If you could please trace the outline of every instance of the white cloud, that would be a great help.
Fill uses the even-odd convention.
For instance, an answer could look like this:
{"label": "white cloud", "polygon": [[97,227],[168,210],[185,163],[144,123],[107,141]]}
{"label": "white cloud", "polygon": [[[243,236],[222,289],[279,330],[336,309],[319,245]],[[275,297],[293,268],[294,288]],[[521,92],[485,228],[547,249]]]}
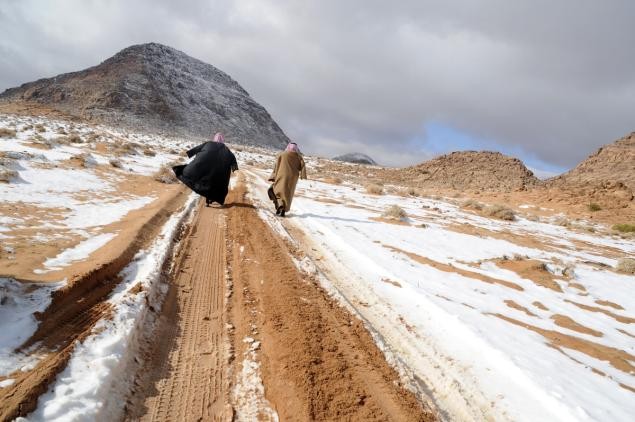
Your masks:
{"label": "white cloud", "polygon": [[387,163],[408,163],[426,155],[410,140],[425,136],[423,129],[426,122],[441,122],[460,131],[504,145],[516,145],[541,160],[560,166],[572,166],[599,146],[633,130],[632,112],[635,108],[635,55],[630,54],[635,36],[635,3],[628,1],[599,2],[592,0],[457,1],[406,0],[395,3],[373,0],[312,2],[239,0],[150,1],[4,0],[0,7],[0,90],[35,79],[92,66],[130,44],[154,41],[170,45],[225,70],[267,108],[290,137],[323,156],[360,149]]}

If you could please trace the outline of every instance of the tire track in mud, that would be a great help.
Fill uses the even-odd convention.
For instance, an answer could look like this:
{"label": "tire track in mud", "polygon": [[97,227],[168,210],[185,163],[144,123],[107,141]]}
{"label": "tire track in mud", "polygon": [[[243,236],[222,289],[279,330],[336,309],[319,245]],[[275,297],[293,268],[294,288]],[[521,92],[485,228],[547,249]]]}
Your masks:
{"label": "tire track in mud", "polygon": [[246,199],[246,188],[242,182],[229,194],[234,206],[229,209],[227,220],[228,242],[228,264],[234,292],[230,305],[231,321],[235,327],[234,339],[236,356],[243,352],[246,346],[237,340],[256,333],[261,344],[259,352],[266,398],[282,420],[383,420],[428,421],[436,420],[434,413],[417,401],[414,395],[403,387],[396,372],[390,367],[361,322],[338,304],[310,277],[299,272],[284,241],[259,217],[257,211]]}
{"label": "tire track in mud", "polygon": [[172,281],[162,309],[158,328],[152,337],[154,341],[145,348],[146,365],[139,372],[134,382],[135,387],[128,401],[125,419],[150,421],[221,420],[232,420],[231,408],[228,404],[228,393],[226,337],[224,333],[225,285],[225,255],[224,216],[222,210],[200,206],[186,245],[181,251],[175,277]]}
{"label": "tire track in mud", "polygon": [[110,305],[106,302],[111,292],[121,280],[119,274],[132,259],[138,251],[152,242],[171,215],[182,207],[187,197],[186,190],[178,189],[166,202],[152,206],[143,224],[123,245],[123,249],[109,261],[73,278],[66,286],[52,294],[52,302],[43,313],[35,315],[40,322],[37,331],[18,349],[30,354],[34,352],[43,356],[34,368],[24,372],[19,370],[7,376],[16,380],[11,386],[0,389],[0,421],[8,421],[21,416],[26,416],[36,408],[39,397],[46,392],[57,376],[67,365],[77,342],[82,342],[90,335],[94,326],[99,320],[110,316]]}

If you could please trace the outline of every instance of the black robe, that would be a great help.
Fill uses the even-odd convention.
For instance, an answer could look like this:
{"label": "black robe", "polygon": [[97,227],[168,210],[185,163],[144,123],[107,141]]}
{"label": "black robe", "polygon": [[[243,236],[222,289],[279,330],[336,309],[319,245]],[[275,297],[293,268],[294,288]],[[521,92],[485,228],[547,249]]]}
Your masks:
{"label": "black robe", "polygon": [[215,142],[206,142],[198,146],[187,151],[188,157],[196,156],[189,164],[174,166],[173,169],[176,177],[195,192],[204,197],[209,201],[224,204],[225,199],[228,192],[228,188],[231,172],[238,170],[237,162],[235,157],[228,147],[221,143]]}

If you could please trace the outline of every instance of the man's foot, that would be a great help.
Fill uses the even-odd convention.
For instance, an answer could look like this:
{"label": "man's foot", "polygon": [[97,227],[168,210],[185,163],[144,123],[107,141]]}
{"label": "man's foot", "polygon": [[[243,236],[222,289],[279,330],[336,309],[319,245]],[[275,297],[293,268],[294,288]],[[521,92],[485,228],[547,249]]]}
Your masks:
{"label": "man's foot", "polygon": [[206,198],[206,207],[209,207],[212,202],[212,201]]}
{"label": "man's foot", "polygon": [[280,206],[277,210],[277,215],[281,215],[279,216],[283,217],[285,216],[285,210],[283,206]]}

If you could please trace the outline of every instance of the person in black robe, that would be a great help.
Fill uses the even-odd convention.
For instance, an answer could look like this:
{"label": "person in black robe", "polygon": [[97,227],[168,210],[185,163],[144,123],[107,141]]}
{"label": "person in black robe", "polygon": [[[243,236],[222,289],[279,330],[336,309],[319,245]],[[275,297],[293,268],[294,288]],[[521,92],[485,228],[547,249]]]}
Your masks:
{"label": "person in black robe", "polygon": [[195,156],[193,160],[186,165],[179,165],[172,167],[177,178],[195,192],[206,198],[206,207],[215,201],[223,206],[227,194],[231,172],[238,170],[238,166],[235,156],[224,143],[224,138],[221,133],[217,133],[214,137],[214,141],[209,141],[187,151],[187,157]]}

